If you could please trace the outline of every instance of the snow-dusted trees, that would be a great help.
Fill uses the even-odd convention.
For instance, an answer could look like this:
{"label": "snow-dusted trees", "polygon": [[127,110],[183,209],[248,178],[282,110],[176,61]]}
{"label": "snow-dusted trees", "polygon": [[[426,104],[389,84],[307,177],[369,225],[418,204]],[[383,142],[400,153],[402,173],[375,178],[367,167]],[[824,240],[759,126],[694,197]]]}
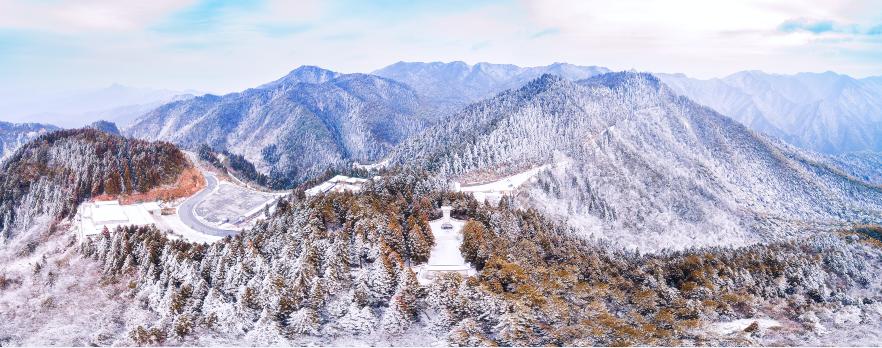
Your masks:
{"label": "snow-dusted trees", "polygon": [[[669,344],[704,338],[697,328],[715,321],[754,317],[767,308],[787,308],[787,318],[800,321],[833,304],[860,304],[881,301],[879,284],[871,275],[882,270],[871,228],[859,238],[828,235],[734,249],[712,248],[673,253],[643,255],[608,248],[574,236],[573,231],[532,211],[476,205],[471,197],[440,192],[415,194],[417,185],[386,185],[370,186],[361,194],[334,194],[293,201],[249,232],[207,246],[171,241],[154,228],[142,227],[110,232],[82,249],[83,253],[95,259],[109,278],[134,274],[133,292],[137,300],[156,311],[162,320],[148,327],[161,330],[167,339],[184,339],[207,329],[226,334],[239,332],[271,342],[308,336],[398,339],[410,334],[431,335],[457,345],[560,345]],[[423,226],[408,220],[416,211],[387,205],[400,203],[399,195],[405,202],[401,207],[451,205],[475,219],[467,224],[463,252],[480,271],[474,278],[455,274],[442,274],[424,288],[404,258],[407,246],[397,250],[384,241],[390,218],[399,221],[402,227]],[[145,329],[132,333],[148,343],[155,336]],[[405,183],[409,180],[395,177],[390,182]],[[414,204],[428,197],[429,203]]]}
{"label": "snow-dusted trees", "polygon": [[183,153],[171,144],[128,139],[92,129],[58,131],[43,135],[21,147],[0,167],[0,206],[0,229],[7,237],[14,229],[27,226],[30,219],[38,215],[47,214],[54,218],[63,218],[73,213],[79,203],[88,198],[103,194],[114,195],[144,192],[161,185],[174,183],[189,164]]}

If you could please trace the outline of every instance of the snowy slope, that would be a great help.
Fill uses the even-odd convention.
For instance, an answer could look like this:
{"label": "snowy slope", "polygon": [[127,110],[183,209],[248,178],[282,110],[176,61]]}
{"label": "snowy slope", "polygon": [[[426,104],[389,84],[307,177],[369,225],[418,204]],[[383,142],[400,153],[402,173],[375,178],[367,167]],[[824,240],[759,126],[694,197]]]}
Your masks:
{"label": "snowy slope", "polygon": [[491,174],[498,176],[508,175],[534,166],[553,163],[555,156],[569,158],[569,165],[542,173],[521,200],[564,219],[587,234],[614,240],[624,245],[646,249],[748,243],[776,238],[806,227],[821,227],[850,222],[882,222],[882,193],[879,188],[863,182],[795,148],[752,131],[737,122],[678,95],[650,74],[612,73],[574,83],[548,74],[520,88],[466,108],[462,113],[403,144],[393,156],[393,164],[418,163],[446,177],[459,178]]}
{"label": "snowy slope", "polygon": [[145,139],[170,141],[187,148],[195,148],[203,144],[241,154],[262,172],[267,173],[283,186],[320,174],[329,168],[342,165],[349,161],[372,162],[380,159],[403,139],[424,127],[424,121],[421,117],[419,100],[412,88],[395,81],[366,74],[351,74],[343,75],[314,67],[305,66],[295,70],[285,77],[257,88],[221,96],[208,95],[164,105],[143,116],[124,132],[128,135]]}
{"label": "snowy slope", "polygon": [[40,135],[60,129],[60,128],[50,125],[31,123],[23,123],[19,124],[0,121],[0,161],[5,160],[21,146]]}

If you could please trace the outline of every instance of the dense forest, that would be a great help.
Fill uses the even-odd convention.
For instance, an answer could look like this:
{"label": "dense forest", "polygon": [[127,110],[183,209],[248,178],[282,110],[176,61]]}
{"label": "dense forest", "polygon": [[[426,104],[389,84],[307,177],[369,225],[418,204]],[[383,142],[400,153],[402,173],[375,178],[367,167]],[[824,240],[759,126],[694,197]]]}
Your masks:
{"label": "dense forest", "polygon": [[185,169],[190,165],[183,153],[172,144],[129,139],[92,129],[58,131],[40,136],[18,149],[10,158],[3,162],[0,173],[0,240],[5,240],[11,233],[30,223],[33,218],[46,215],[52,219],[61,219],[72,215],[79,203],[91,197],[105,194],[109,195],[132,194],[145,192],[159,186],[174,183]]}
{"label": "dense forest", "polygon": [[[420,173],[403,173],[370,182],[360,194],[340,193],[281,201],[274,215],[251,230],[208,246],[171,240],[153,227],[133,227],[108,233],[96,241],[79,246],[83,254],[98,261],[107,283],[130,281],[126,295],[161,318],[128,328],[130,344],[197,344],[207,337],[225,337],[225,341],[253,344],[333,344],[359,341],[377,344],[428,344],[438,341],[461,346],[596,345],[757,344],[762,337],[790,338],[836,327],[835,313],[858,310],[868,320],[879,320],[873,309],[880,300],[878,245],[865,232],[821,235],[739,248],[709,248],[641,255],[575,236],[572,230],[530,210],[514,209],[506,199],[497,206],[482,205],[469,196],[438,189],[443,186]],[[447,275],[426,286],[419,285],[412,267],[425,261],[434,242],[426,221],[439,217],[441,204],[453,205],[456,218],[467,220],[461,252],[480,272],[475,278]],[[790,324],[786,330],[762,334],[754,324],[742,335],[719,337],[708,329],[713,323],[768,316]]]}

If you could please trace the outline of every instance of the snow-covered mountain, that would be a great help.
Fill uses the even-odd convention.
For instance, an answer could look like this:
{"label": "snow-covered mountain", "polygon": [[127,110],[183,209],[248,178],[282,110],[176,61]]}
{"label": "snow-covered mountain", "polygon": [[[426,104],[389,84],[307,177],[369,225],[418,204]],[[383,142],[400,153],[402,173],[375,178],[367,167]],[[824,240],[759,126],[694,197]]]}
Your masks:
{"label": "snow-covered mountain", "polygon": [[21,123],[19,124],[0,121],[0,161],[4,160],[10,156],[13,152],[26,143],[40,135],[60,129],[51,125],[32,123]]}
{"label": "snow-covered mountain", "polygon": [[517,90],[507,91],[491,99],[468,106],[463,112],[403,144],[392,156],[392,162],[404,165],[420,164],[446,177],[473,180],[480,177],[506,175],[544,164],[556,165],[523,190],[520,199],[570,222],[585,233],[643,249],[746,243],[772,239],[808,226],[826,226],[849,222],[882,222],[882,190],[846,174],[800,150],[753,131],[735,121],[679,95],[650,74],[609,73],[575,83],[547,74]]}
{"label": "snow-covered mountain", "polygon": [[405,138],[424,127],[425,120],[420,117],[420,101],[415,91],[402,83],[381,77],[363,74],[341,74],[304,65],[283,78],[260,87],[222,96],[208,95],[164,105],[142,116],[123,133],[139,138],[171,141],[192,150],[203,144],[242,155],[262,172],[270,174],[277,186],[286,186],[319,174],[332,167],[342,165],[350,161],[371,162],[382,158],[393,147]]}
{"label": "snow-covered mountain", "polygon": [[788,75],[769,74],[757,71],[744,71],[722,78],[703,80],[691,78],[681,74],[660,74],[656,75],[676,92],[712,108],[745,124],[753,129],[778,137],[795,145],[811,150],[832,154],[860,151],[882,151],[882,77],[859,79],[831,72]]}
{"label": "snow-covered mountain", "polygon": [[413,87],[439,112],[453,112],[466,105],[494,95],[506,89],[517,88],[529,81],[547,73],[557,75],[570,80],[580,80],[601,73],[609,72],[607,68],[592,66],[580,66],[564,63],[556,63],[546,66],[524,67],[508,64],[479,63],[472,65],[459,61],[449,63],[437,62],[426,63],[420,62],[399,62],[375,71],[372,74],[400,81]]}

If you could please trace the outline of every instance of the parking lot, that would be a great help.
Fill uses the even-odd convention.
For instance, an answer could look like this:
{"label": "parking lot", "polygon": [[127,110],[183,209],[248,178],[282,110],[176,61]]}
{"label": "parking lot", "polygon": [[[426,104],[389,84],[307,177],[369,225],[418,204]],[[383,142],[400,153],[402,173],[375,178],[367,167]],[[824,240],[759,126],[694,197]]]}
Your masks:
{"label": "parking lot", "polygon": [[196,215],[202,220],[207,223],[219,227],[223,227],[231,225],[235,226],[259,213],[267,203],[269,203],[279,195],[256,191],[241,187],[225,182],[221,182],[215,191],[210,194],[206,199],[196,205],[195,210]]}

